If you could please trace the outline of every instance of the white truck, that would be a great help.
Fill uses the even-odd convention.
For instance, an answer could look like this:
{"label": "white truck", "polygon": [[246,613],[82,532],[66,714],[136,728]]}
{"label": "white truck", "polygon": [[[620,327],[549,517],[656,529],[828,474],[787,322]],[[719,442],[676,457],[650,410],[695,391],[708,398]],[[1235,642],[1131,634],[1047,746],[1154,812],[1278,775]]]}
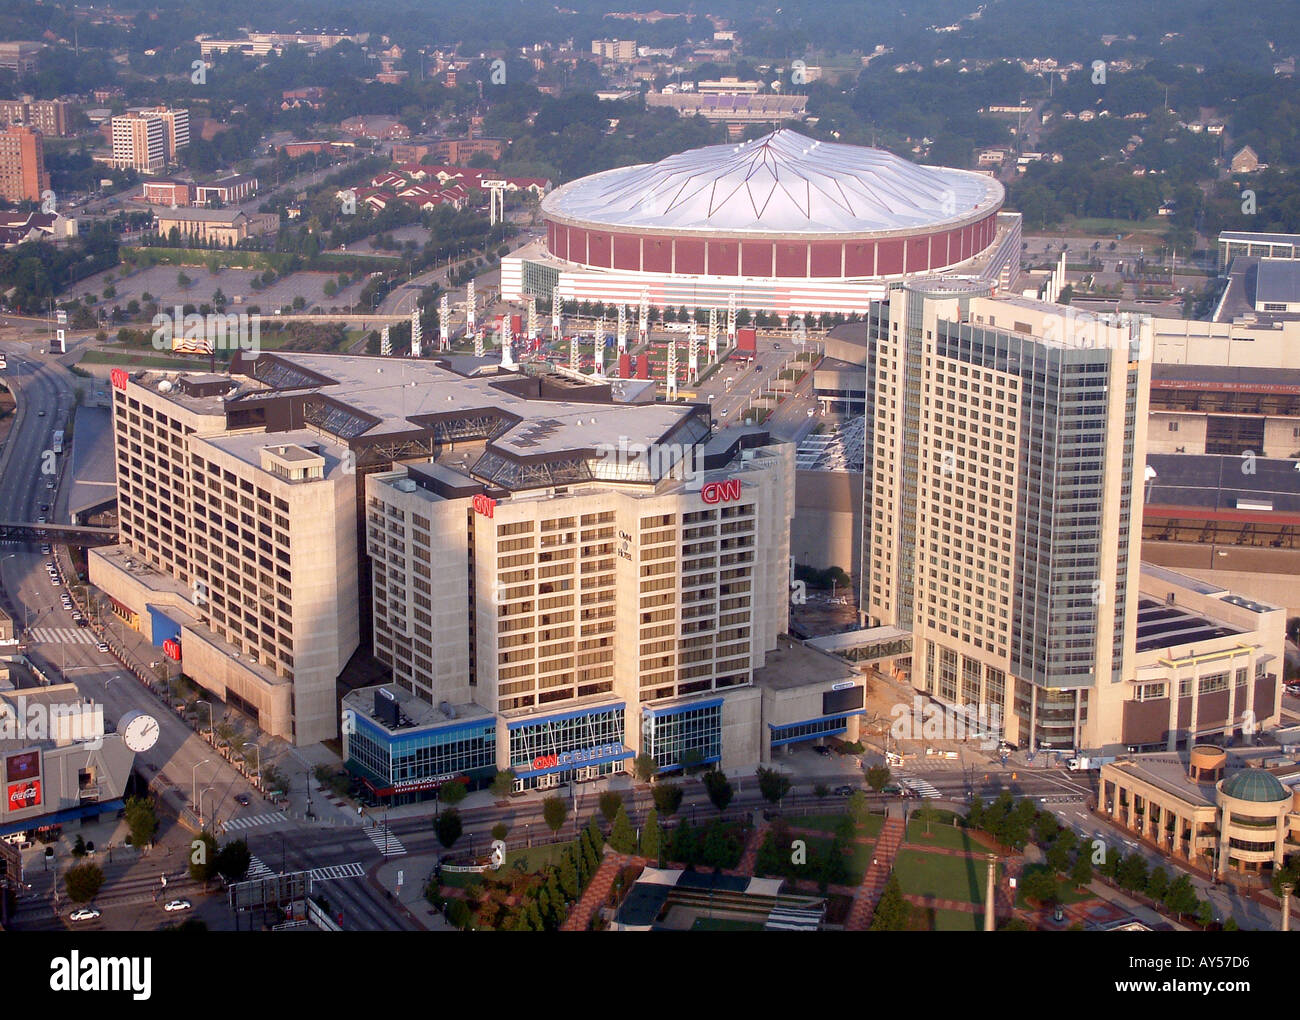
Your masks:
{"label": "white truck", "polygon": [[1116,761],[1118,756],[1079,756],[1068,759],[1068,768],[1072,771],[1081,771],[1098,770],[1104,765]]}

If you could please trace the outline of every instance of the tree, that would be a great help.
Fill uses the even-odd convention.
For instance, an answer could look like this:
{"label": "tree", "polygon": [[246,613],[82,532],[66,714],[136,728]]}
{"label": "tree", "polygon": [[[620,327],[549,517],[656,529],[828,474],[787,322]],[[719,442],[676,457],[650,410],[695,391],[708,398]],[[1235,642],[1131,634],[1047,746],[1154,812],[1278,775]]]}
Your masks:
{"label": "tree", "polygon": [[1157,867],[1151,873],[1146,882],[1145,892],[1150,898],[1158,902],[1163,901],[1164,895],[1168,889],[1170,880],[1168,872],[1162,867]]}
{"label": "tree", "polygon": [[558,833],[566,820],[568,810],[567,803],[561,796],[553,795],[546,798],[543,803],[543,816],[546,824],[554,833]]}
{"label": "tree", "polygon": [[1203,927],[1207,927],[1215,922],[1215,912],[1212,904],[1207,900],[1200,901],[1196,911],[1198,923]]}
{"label": "tree", "polygon": [[881,792],[889,782],[891,777],[891,771],[885,766],[873,766],[866,771],[866,780],[869,786],[876,792]]}
{"label": "tree", "polygon": [[454,808],[448,808],[435,819],[434,828],[438,839],[444,848],[450,849],[461,836],[463,829],[462,822],[458,810]]}
{"label": "tree", "polygon": [[1180,875],[1170,883],[1165,895],[1164,902],[1165,906],[1181,920],[1182,915],[1195,912],[1198,908],[1198,898],[1190,881],[1186,875]]}
{"label": "tree", "polygon": [[685,819],[674,828],[670,844],[669,855],[671,860],[692,867],[699,858],[699,840],[689,821]]}
{"label": "tree", "polygon": [[83,836],[78,834],[71,850],[73,857],[79,859],[84,858],[87,854],[86,842]]}
{"label": "tree", "polygon": [[188,869],[191,878],[206,885],[217,872],[216,863],[218,852],[218,844],[213,835],[205,830],[199,836],[191,846]]}
{"label": "tree", "polygon": [[620,799],[617,811],[614,817],[609,841],[612,848],[617,852],[623,854],[633,854],[636,850],[636,835],[629,821],[626,810]]}
{"label": "tree", "polygon": [[448,902],[446,914],[448,922],[458,929],[463,929],[468,926],[471,919],[471,911],[463,899],[453,898]]}
{"label": "tree", "polygon": [[679,758],[679,763],[682,768],[684,773],[692,774],[704,765],[703,754],[698,748],[688,748],[682,752]]}
{"label": "tree", "polygon": [[142,848],[152,843],[159,826],[158,818],[153,805],[148,799],[141,797],[127,797],[125,804],[125,818],[133,847]]}
{"label": "tree", "polygon": [[251,854],[245,840],[240,839],[226,843],[218,852],[215,864],[216,871],[228,882],[235,882],[242,881],[247,873],[251,864]]}
{"label": "tree", "polygon": [[566,852],[562,858],[558,872],[559,886],[568,900],[576,900],[580,891],[579,875],[570,853]]}
{"label": "tree", "polygon": [[816,783],[813,788],[814,795],[820,800],[822,800],[828,796],[830,792],[829,787],[823,783]]}
{"label": "tree", "polygon": [[618,791],[608,790],[600,794],[598,802],[601,816],[610,824],[624,805],[623,797]]}
{"label": "tree", "polygon": [[491,834],[494,840],[500,841],[504,841],[509,831],[509,826],[503,821],[499,821],[492,827]]}
{"label": "tree", "polygon": [[1125,856],[1120,863],[1116,871],[1116,881],[1122,889],[1140,892],[1144,891],[1146,886],[1148,877],[1146,863],[1140,854],[1134,853]]}
{"label": "tree", "polygon": [[589,841],[598,859],[605,842],[605,838],[596,819],[594,814],[589,819],[588,825],[586,830]]}
{"label": "tree", "polygon": [[670,817],[674,815],[681,804],[684,792],[680,784],[671,782],[654,785],[652,792],[655,807],[665,816]]}
{"label": "tree", "polygon": [[96,864],[87,863],[78,865],[68,870],[65,876],[65,890],[70,900],[79,903],[88,902],[96,896],[105,881],[102,869]]}
{"label": "tree", "polygon": [[449,806],[454,806],[464,800],[468,794],[466,784],[453,780],[441,785],[438,789],[438,798],[440,802]]}
{"label": "tree", "polygon": [[882,893],[875,910],[870,927],[871,931],[903,931],[908,927],[910,908],[902,893],[898,878],[891,874]]}
{"label": "tree", "polygon": [[657,863],[659,860],[662,841],[662,834],[659,823],[657,810],[652,807],[647,814],[646,820],[641,835],[641,854]]}
{"label": "tree", "polygon": [[725,774],[720,769],[713,769],[704,774],[703,780],[710,801],[719,812],[724,812],[734,796],[734,791]]}
{"label": "tree", "polygon": [[774,769],[768,769],[760,766],[758,770],[758,776],[760,792],[764,799],[775,805],[788,793],[791,783],[789,777]]}
{"label": "tree", "polygon": [[1085,847],[1080,852],[1071,869],[1070,874],[1071,881],[1076,888],[1083,888],[1089,885],[1093,879],[1093,868]]}
{"label": "tree", "polygon": [[849,815],[859,824],[865,821],[869,813],[869,806],[864,793],[860,790],[853,793],[849,798],[847,806]]}
{"label": "tree", "polygon": [[495,798],[503,798],[513,792],[513,785],[516,777],[512,771],[505,770],[496,772],[489,789]]}
{"label": "tree", "polygon": [[657,773],[657,764],[654,758],[643,751],[634,759],[634,773],[638,781],[645,783],[650,781]]}
{"label": "tree", "polygon": [[1054,873],[1049,869],[1038,869],[1024,875],[1022,881],[1022,889],[1026,897],[1045,905],[1051,905],[1057,902],[1059,898],[1059,893]]}

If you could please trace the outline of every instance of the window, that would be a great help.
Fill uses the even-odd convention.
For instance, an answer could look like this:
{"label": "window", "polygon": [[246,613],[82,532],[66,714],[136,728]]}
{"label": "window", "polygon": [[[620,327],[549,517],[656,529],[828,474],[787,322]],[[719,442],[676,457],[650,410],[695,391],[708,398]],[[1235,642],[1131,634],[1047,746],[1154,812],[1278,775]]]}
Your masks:
{"label": "window", "polygon": [[1172,421],[1168,423],[1168,431],[1173,432],[1179,432],[1179,423],[1176,421]]}

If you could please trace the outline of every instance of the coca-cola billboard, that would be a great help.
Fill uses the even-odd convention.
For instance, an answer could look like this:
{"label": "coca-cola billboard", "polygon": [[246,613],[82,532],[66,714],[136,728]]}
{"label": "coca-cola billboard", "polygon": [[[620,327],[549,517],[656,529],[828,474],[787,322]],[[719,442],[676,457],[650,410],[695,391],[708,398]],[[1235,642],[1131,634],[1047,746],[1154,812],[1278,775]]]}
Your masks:
{"label": "coca-cola billboard", "polygon": [[7,790],[7,805],[10,812],[20,811],[38,806],[42,803],[41,780],[37,779],[8,785]]}

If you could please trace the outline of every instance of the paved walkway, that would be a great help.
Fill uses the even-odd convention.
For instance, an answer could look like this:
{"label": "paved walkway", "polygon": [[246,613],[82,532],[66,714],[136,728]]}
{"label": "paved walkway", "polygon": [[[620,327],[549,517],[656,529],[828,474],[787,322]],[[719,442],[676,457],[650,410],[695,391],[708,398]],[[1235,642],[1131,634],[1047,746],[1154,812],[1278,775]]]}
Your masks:
{"label": "paved walkway", "polygon": [[861,931],[869,928],[875,909],[891,872],[899,849],[905,836],[905,827],[902,818],[892,816],[885,821],[875,847],[872,863],[867,869],[862,884],[859,886],[844,929]]}
{"label": "paved walkway", "polygon": [[644,868],[650,862],[645,858],[614,853],[606,848],[603,859],[596,873],[560,928],[561,931],[586,931],[599,910],[608,902],[611,889],[620,870],[631,863]]}
{"label": "paved walkway", "polygon": [[752,830],[735,871],[743,875],[750,876],[755,875],[758,854],[770,831],[771,826],[767,821],[763,821]]}

